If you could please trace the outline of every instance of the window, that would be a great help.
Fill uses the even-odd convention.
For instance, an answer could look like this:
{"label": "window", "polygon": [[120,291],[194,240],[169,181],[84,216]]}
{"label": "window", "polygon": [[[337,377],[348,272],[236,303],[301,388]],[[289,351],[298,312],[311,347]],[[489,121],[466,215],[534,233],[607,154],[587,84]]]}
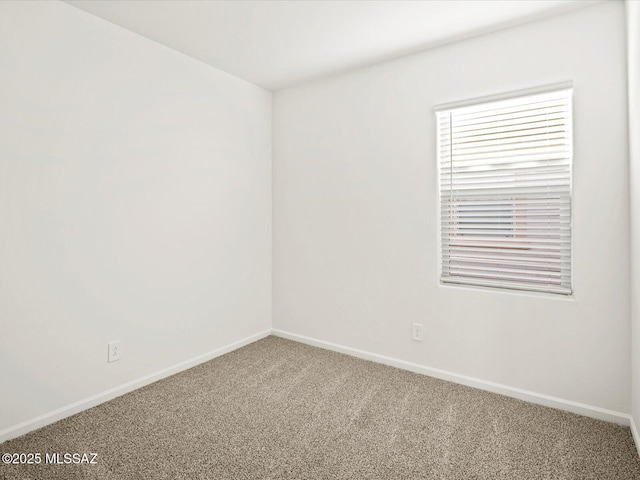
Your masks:
{"label": "window", "polygon": [[437,108],[438,150],[440,193],[441,257],[441,283],[459,284],[564,294],[571,294],[571,237],[572,89],[527,95],[455,108]]}

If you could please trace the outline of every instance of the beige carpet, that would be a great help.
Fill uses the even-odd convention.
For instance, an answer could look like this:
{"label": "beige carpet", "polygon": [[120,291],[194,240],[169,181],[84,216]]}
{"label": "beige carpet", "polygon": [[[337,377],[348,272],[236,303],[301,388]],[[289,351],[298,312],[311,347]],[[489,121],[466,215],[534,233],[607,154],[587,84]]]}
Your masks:
{"label": "beige carpet", "polygon": [[214,479],[461,479],[574,479],[623,480],[640,479],[640,463],[628,428],[538,406],[273,337],[268,338],[27,435],[0,445],[0,452],[97,453],[97,465],[56,465],[0,466],[0,479]]}

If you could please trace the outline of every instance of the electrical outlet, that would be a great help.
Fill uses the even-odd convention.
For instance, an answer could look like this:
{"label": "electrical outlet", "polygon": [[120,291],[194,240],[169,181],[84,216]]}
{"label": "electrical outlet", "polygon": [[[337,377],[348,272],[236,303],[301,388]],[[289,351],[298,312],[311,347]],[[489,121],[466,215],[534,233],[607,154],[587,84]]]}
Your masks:
{"label": "electrical outlet", "polygon": [[415,323],[413,324],[412,325],[412,339],[416,341],[422,341],[423,339],[423,325]]}
{"label": "electrical outlet", "polygon": [[108,344],[108,363],[114,362],[121,359],[122,353],[122,341],[115,341]]}

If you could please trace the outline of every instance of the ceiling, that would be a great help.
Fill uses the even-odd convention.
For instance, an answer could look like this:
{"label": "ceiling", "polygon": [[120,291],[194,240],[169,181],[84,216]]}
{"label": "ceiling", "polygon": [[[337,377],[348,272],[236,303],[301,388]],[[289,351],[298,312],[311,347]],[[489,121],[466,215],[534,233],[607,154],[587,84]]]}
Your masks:
{"label": "ceiling", "polygon": [[327,1],[261,0],[256,1],[128,0],[66,0],[67,3],[267,89],[274,90],[320,77],[365,66],[435,46],[590,5],[599,1],[583,0],[482,0],[416,1],[394,0]]}

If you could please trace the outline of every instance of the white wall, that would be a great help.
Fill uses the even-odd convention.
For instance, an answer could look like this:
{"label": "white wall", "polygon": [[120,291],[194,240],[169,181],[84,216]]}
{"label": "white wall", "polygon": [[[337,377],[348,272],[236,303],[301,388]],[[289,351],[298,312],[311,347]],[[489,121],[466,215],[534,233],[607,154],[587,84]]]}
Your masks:
{"label": "white wall", "polygon": [[[576,12],[465,41],[355,72],[280,91],[274,95],[274,145],[273,170],[274,328],[296,334],[418,364],[617,412],[630,413],[630,320],[625,39],[624,4],[608,1]],[[574,299],[439,286],[436,151],[433,105],[553,83],[574,80]],[[410,323],[423,323],[426,338],[421,344],[410,340]]]}
{"label": "white wall", "polygon": [[[271,93],[60,2],[0,2],[0,379],[0,433],[26,421],[271,328]],[[117,339],[123,342],[124,358],[117,363],[107,364],[107,342]]]}
{"label": "white wall", "polygon": [[[627,1],[628,74],[629,114],[629,145],[631,208],[631,259],[632,357],[632,416],[636,428],[640,426],[640,2],[634,1]],[[636,438],[636,444],[640,447],[640,438]]]}

